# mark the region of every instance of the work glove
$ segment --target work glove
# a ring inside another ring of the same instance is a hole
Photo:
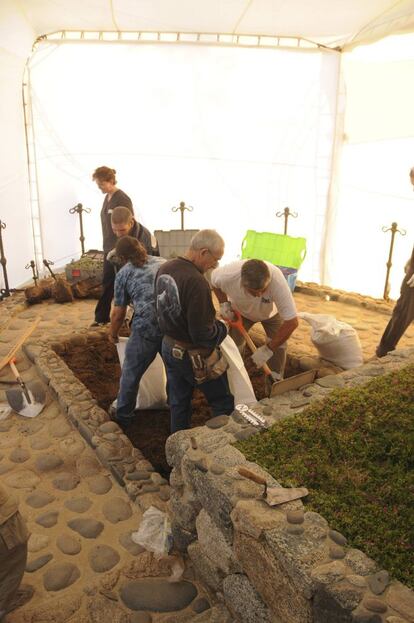
[[[254,352],[251,357],[253,361],[258,368],[262,367],[272,356],[274,353],[267,345],[263,345]]]
[[[407,281],[407,285],[412,288],[414,288],[414,273]]]
[[[274,371],[271,371],[271,377],[274,382],[278,382],[282,380],[282,375]]]
[[[234,312],[231,304],[228,300],[224,302],[220,303],[220,314],[223,319],[229,321],[234,320]]]

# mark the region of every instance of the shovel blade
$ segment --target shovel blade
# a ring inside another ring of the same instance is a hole
[[[29,403],[22,389],[6,389],[6,399],[11,408],[16,412],[25,417],[36,417],[43,409],[45,405],[45,392],[42,386],[37,383],[33,383],[30,389],[27,388],[31,402]]]

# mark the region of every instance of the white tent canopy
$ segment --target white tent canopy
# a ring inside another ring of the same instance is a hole
[[[409,234],[396,242],[392,295],[397,295],[402,266],[412,243],[413,215],[407,172],[414,162],[413,92],[411,88],[414,65],[412,46],[393,55],[392,49],[377,44],[355,49],[355,45],[414,30],[414,1],[367,0],[175,0],[117,0],[2,0],[0,4],[0,131],[0,219],[8,225],[4,235],[10,284],[15,286],[30,277],[23,266],[36,256],[63,262],[79,253],[77,223],[67,210],[79,201],[93,208],[94,216],[85,224],[88,246],[100,245],[99,210],[101,199],[89,178],[94,167],[104,164],[117,168],[122,188],[133,197],[140,220],[153,229],[169,229],[178,225],[168,211],[182,198],[196,207],[187,227],[217,227],[228,242],[228,259],[236,256],[244,230],[281,231],[274,213],[288,205],[300,215],[288,232],[308,238],[308,255],[301,277],[380,296],[388,241],[380,228],[395,219]],[[26,80],[24,108],[22,101],[22,79]]]
[[[7,5],[15,6],[16,20],[21,18],[36,36],[60,30],[98,30],[219,33],[246,34],[305,38],[323,44],[341,46],[351,43],[367,42],[389,34],[411,31],[414,25],[414,2],[410,0],[395,1],[391,0],[346,0],[175,0],[172,6],[171,0],[14,0],[2,0],[3,11],[10,14],[9,26],[13,27],[13,16],[8,12]]]

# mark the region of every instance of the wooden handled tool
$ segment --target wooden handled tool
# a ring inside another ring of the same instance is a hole
[[[238,472],[241,476],[245,477],[260,485],[264,485],[264,490],[262,498],[269,506],[274,506],[298,499],[307,496],[309,493],[305,487],[295,488],[272,487],[268,487],[267,483],[264,477],[261,476],[244,467],[239,467]]]
[[[14,359],[17,352],[23,344],[34,331],[37,327],[40,321],[39,317],[35,319],[35,320],[21,336],[16,343],[4,357],[0,361],[0,370],[7,365],[10,361]]]
[[[254,353],[257,349],[257,348],[244,326],[242,319],[239,313],[238,313],[235,320],[229,321],[230,326],[235,328],[242,334],[252,353]],[[261,366],[266,375],[272,378],[272,373],[268,365],[265,363]]]

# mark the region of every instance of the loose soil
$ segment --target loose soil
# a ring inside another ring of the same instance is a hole
[[[61,356],[78,379],[82,381],[102,408],[107,411],[117,396],[121,371],[116,348],[108,341],[103,339],[87,349],[83,346],[74,346]],[[170,433],[170,415],[169,410],[141,410],[136,412],[135,420],[125,432],[134,446],[138,448],[151,463],[156,471],[164,475],[168,475],[171,469],[166,462],[165,453],[165,442]],[[192,420],[192,427],[204,425],[211,416],[211,411],[204,396],[201,391],[195,390],[192,402],[193,415]],[[251,379],[256,398],[259,400],[266,397],[264,375],[254,365],[250,357],[246,355],[245,360],[246,368]]]

